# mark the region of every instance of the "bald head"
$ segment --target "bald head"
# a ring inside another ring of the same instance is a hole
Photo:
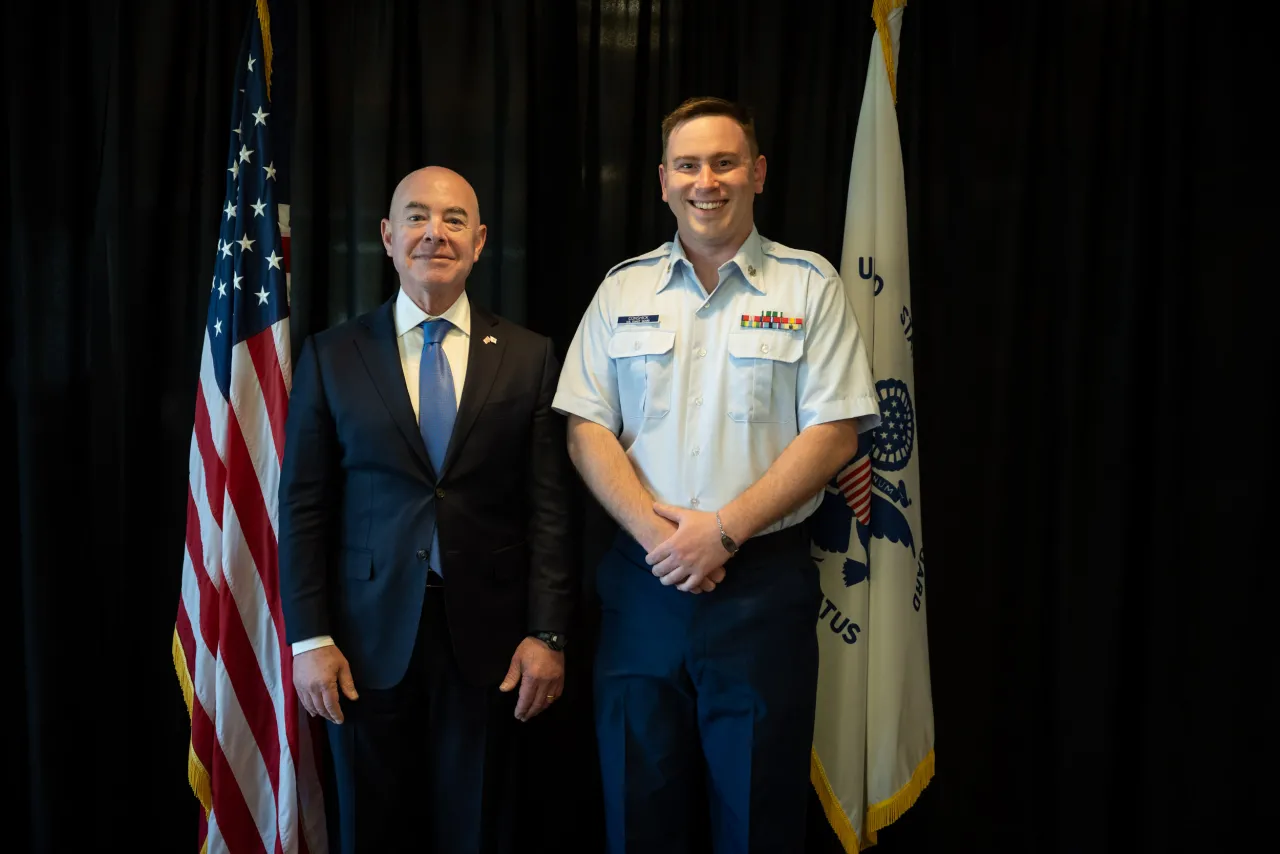
[[[394,191],[388,215],[381,223],[382,243],[399,274],[402,288],[427,314],[439,314],[456,300],[463,290],[474,263],[479,260],[487,238],[487,227],[481,223],[477,195],[471,185],[458,173],[444,167],[432,166],[414,171],[403,178]]]
[[[454,198],[464,203],[473,227],[479,226],[481,222],[477,195],[469,182],[457,172],[442,166],[427,166],[414,171],[402,178],[393,193],[388,217],[393,220],[404,217],[407,208],[414,207],[428,195]]]

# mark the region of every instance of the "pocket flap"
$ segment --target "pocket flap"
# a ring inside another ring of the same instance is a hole
[[[803,353],[804,338],[800,334],[788,331],[761,329],[728,334],[728,350],[731,357],[745,359],[766,359],[788,363],[796,362]]]
[[[625,358],[644,355],[660,355],[671,351],[674,347],[675,331],[656,329],[625,329],[614,332],[609,341],[608,354],[610,358]]]

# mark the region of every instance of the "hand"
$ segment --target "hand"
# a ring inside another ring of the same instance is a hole
[[[348,661],[336,646],[328,645],[302,653],[293,658],[293,682],[300,702],[311,716],[318,715],[337,724],[343,724],[344,718],[340,705],[338,689],[349,699],[354,701],[358,698]]]
[[[652,519],[652,523],[641,539],[641,543],[647,550],[651,552],[668,539],[678,530],[676,525],[655,513]],[[699,588],[689,591],[694,594],[711,591],[725,577],[723,568],[716,571],[713,576],[703,580],[702,584]]]
[[[686,592],[709,592],[725,578],[724,563],[730,556],[720,541],[719,528],[712,513],[675,508],[656,502],[653,508],[658,515],[677,523],[677,531],[647,555],[646,562],[653,567],[653,572],[665,586],[677,585],[677,589]]]
[[[647,552],[651,552],[675,534],[678,528],[673,522],[654,513],[648,520],[646,528],[637,540],[645,548]]]
[[[564,653],[554,651],[537,638],[527,637],[520,644],[514,654],[507,674],[499,688],[504,693],[520,686],[515,715],[518,720],[526,722],[546,709],[562,692],[564,681]]]

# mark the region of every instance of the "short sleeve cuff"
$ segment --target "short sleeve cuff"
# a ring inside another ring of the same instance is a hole
[[[851,419],[855,421],[857,431],[860,435],[879,426],[881,419],[878,400],[870,396],[861,396],[850,399],[826,401],[815,406],[800,410],[798,427],[801,431],[811,426],[819,424]]]
[[[603,405],[597,400],[592,400],[557,391],[552,403],[552,409],[563,415],[574,415],[600,425],[617,435],[622,428],[622,420],[619,414],[608,407]]]

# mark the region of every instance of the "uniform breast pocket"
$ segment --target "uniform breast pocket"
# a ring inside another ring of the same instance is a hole
[[[620,402],[623,415],[641,415],[648,418],[664,417],[670,410],[672,395],[675,332],[661,329],[635,329],[616,331],[609,340],[608,354],[616,363]]]
[[[795,332],[763,329],[728,334],[729,372],[729,418],[735,421],[776,423],[793,421],[795,417],[795,402],[798,362],[803,352],[803,338]]]

